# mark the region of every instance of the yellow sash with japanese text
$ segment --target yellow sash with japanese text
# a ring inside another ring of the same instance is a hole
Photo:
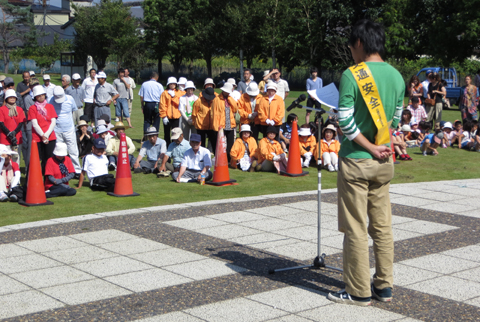
[[[375,145],[382,145],[390,143],[389,123],[387,121],[383,105],[375,81],[371,72],[367,65],[363,62],[349,68],[353,75],[368,109],[373,120],[377,128],[377,134],[375,138]]]

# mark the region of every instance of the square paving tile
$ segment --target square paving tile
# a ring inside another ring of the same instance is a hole
[[[70,305],[76,305],[89,302],[102,300],[104,299],[126,295],[133,293],[120,287],[99,279],[95,279],[69,284],[65,284],[57,286],[41,289],[43,293],[47,294],[56,299]]]
[[[424,256],[403,261],[399,262],[401,264],[407,265],[444,274],[449,274],[463,270],[479,266],[479,263],[452,257],[440,254],[433,254]]]
[[[180,264],[181,263],[201,260],[207,258],[207,257],[190,252],[186,251],[176,248],[172,248],[168,249],[160,250],[151,252],[132,255],[129,256],[138,260],[158,267],[162,267],[170,265]]]
[[[448,202],[434,202],[436,203],[425,205],[421,205],[419,208],[442,212],[451,213],[457,214],[458,213],[467,211],[477,209],[477,207],[473,205],[465,204],[461,204],[461,205]]]
[[[249,212],[251,212],[276,218],[281,215],[285,215],[294,213],[296,211],[291,209],[293,208],[282,206],[270,206],[268,207],[258,208],[246,210]]]
[[[15,243],[20,246],[31,250],[35,252],[41,252],[39,253],[45,252],[59,250],[74,248],[86,246],[88,245],[78,240],[63,236],[58,237],[52,237],[41,239],[27,241]]]
[[[472,281],[479,282],[480,284],[480,267],[478,267],[471,269],[467,270],[452,274],[452,276],[461,278]]]
[[[414,238],[421,236],[423,236],[423,234],[406,230],[398,229],[397,230],[396,226],[393,226],[392,232],[393,232],[394,241],[398,241],[407,239]]]
[[[317,226],[318,222],[318,217],[316,213],[310,212],[301,212],[297,213],[278,216],[279,220],[280,219],[296,222],[305,225]],[[337,220],[337,218],[333,216],[329,215],[322,214],[321,219],[322,223],[329,221]]]
[[[284,220],[272,218],[267,219],[240,223],[242,224],[240,225],[247,227],[264,231],[268,231],[272,232],[276,230],[287,229],[296,227],[303,226],[303,224],[295,222]]]
[[[300,287],[290,286],[287,287],[267,292],[260,293],[246,297],[247,298],[291,313],[294,313],[311,309],[324,305],[328,305],[332,302],[326,299],[326,295],[310,289]]]
[[[297,313],[297,315],[317,321],[323,317],[328,317],[328,321],[352,321],[358,322],[362,321],[369,322],[373,320],[377,322],[380,321],[391,321],[400,319],[405,316],[374,307],[362,307],[350,305],[338,304],[330,304],[332,305],[327,305],[311,310]]]
[[[458,228],[453,226],[448,225],[431,222],[420,220],[416,220],[414,221],[407,222],[395,225],[395,229],[401,229],[423,234],[432,234],[450,230]]]
[[[392,201],[393,203],[407,206],[416,207],[422,206],[424,205],[435,204],[439,202],[434,200],[429,200],[421,198],[408,196],[404,196],[406,197],[399,199],[395,198],[394,202]]]
[[[53,219],[54,221],[62,223],[66,223],[73,222],[89,220],[96,219],[100,219],[105,217],[94,214],[86,214],[88,215],[74,216],[61,218],[57,218]]]
[[[243,298],[236,298],[238,299],[229,300],[206,305],[184,310],[187,313],[198,317],[207,321],[214,322],[219,321],[226,322],[230,321],[234,322],[238,322],[240,316],[242,322],[251,322],[272,319],[287,314],[286,312]]]
[[[164,269],[172,272],[195,280],[199,280],[211,278],[238,273],[245,272],[246,269],[222,261],[211,259],[205,259],[199,261],[174,265],[165,267]]]
[[[222,239],[230,239],[236,237],[251,235],[262,233],[261,230],[240,226],[236,224],[227,225],[214,227],[212,227],[198,230],[195,232]]]
[[[399,216],[395,215],[393,215],[392,218],[392,225],[395,225],[404,223],[413,221],[417,220],[413,218]]]
[[[480,297],[475,298],[470,300],[465,301],[466,304],[472,305],[480,307]]]
[[[32,289],[30,287],[11,278],[5,275],[0,275],[0,295],[2,295],[24,291]]]
[[[312,320],[304,318],[294,314],[291,314],[289,315],[278,317],[267,321],[276,322],[312,322]]]
[[[480,296],[480,283],[469,281],[455,277],[449,276],[444,276],[413,284],[409,285],[408,288],[416,290],[420,292],[431,294],[458,301],[465,301]]]
[[[141,253],[153,251],[163,249],[167,249],[172,247],[167,245],[147,239],[143,238],[139,238],[137,239],[133,239],[104,244],[98,246],[102,248],[119,254],[125,255]]]
[[[198,318],[180,311],[176,311],[178,312],[173,312],[165,314],[138,320],[135,320],[135,322],[202,322],[206,321]]]
[[[460,258],[472,261],[480,262],[480,246],[476,245],[473,245],[465,247],[450,250],[440,253],[442,254]]]
[[[308,242],[304,241],[306,242],[302,242],[281,246],[268,248],[264,250],[274,253],[292,258],[301,260],[305,260],[314,259],[317,254],[317,244],[313,242]],[[341,252],[341,249],[336,249],[322,244],[322,253],[331,254]]]
[[[73,268],[66,266],[61,266],[57,267],[54,267],[31,271],[9,275],[13,278],[30,286],[34,288],[41,288],[64,284],[72,283],[81,281],[85,280],[94,279],[95,277],[91,275]]]
[[[212,227],[225,225],[227,224],[223,221],[217,220],[210,218],[199,216],[201,217],[194,217],[185,219],[163,222],[166,224],[177,227],[190,230],[198,230],[200,229]]]
[[[4,258],[11,257],[33,254],[33,252],[29,250],[14,244],[3,244],[1,245],[0,246],[0,258]]]
[[[109,230],[104,230],[71,235],[69,237],[91,244],[100,244],[114,242],[124,240],[133,239],[139,237],[117,230],[111,229]]]
[[[88,245],[88,246],[77,248],[62,250],[55,251],[43,253],[43,255],[51,258],[66,264],[72,264],[84,262],[88,261],[92,261],[105,258],[114,257],[118,256],[118,254],[111,252],[95,246]]]
[[[7,274],[22,272],[50,267],[59,266],[63,264],[61,263],[41,255],[37,254],[32,254],[28,255],[13,257],[5,258],[0,261],[0,272]]]
[[[112,283],[136,292],[142,292],[186,283],[193,281],[192,279],[160,269],[153,269],[107,277],[104,279]]]
[[[89,273],[96,276],[103,277],[127,273],[131,272],[144,270],[153,268],[152,266],[130,258],[121,256],[115,257],[102,259],[93,261],[80,263],[72,265],[74,267],[81,270]]]
[[[466,196],[457,195],[450,193],[435,191],[433,192],[428,192],[421,195],[420,195],[422,198],[444,202],[449,201],[455,201],[463,199],[463,202],[467,201],[465,200]]]
[[[270,218],[265,216],[257,214],[244,211],[236,211],[238,212],[233,212],[211,215],[205,217],[230,223],[237,223],[255,220],[260,220],[268,218]]]
[[[64,307],[64,304],[48,296],[37,291],[33,290],[29,291],[0,296],[0,317],[1,319],[34,313],[37,312]]]
[[[259,244],[262,244],[268,242],[284,242],[291,243],[291,238],[286,236],[267,232],[262,232],[264,233],[252,235],[232,238],[229,241],[240,244],[254,247]]]
[[[480,218],[480,212],[477,207],[476,209],[467,211],[463,211],[456,213],[459,215],[471,217],[478,218]]]
[[[394,270],[393,268],[394,276],[394,285],[404,286],[426,280],[441,276],[441,274],[430,271],[425,270],[418,268],[400,264],[394,263]]]
[[[318,232],[317,227],[311,226],[299,226],[301,227],[289,228],[290,229],[277,230],[275,233],[297,239],[304,240],[308,240],[313,239],[318,236]],[[327,232],[329,231],[325,230],[321,232]]]

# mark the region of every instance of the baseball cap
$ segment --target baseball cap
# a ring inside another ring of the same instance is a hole
[[[44,75],[43,76],[43,80],[50,80],[50,75],[46,74]]]
[[[80,80],[81,78],[81,77],[78,73],[74,73],[72,76],[72,79],[75,80]]]
[[[105,141],[101,138],[99,138],[94,140],[94,147],[98,149],[106,149]]]
[[[60,104],[64,102],[65,100],[65,93],[62,87],[60,86],[56,86],[54,89],[54,99],[56,103]]]
[[[30,77],[31,76],[35,76],[35,72],[32,70],[30,71],[29,72]]]
[[[4,81],[6,78],[6,76],[4,75],[0,75],[0,81]]]
[[[9,77],[6,77],[4,81],[4,84],[6,87],[12,84],[14,84],[14,82],[13,78]]]
[[[180,129],[182,128],[177,127],[175,128],[173,128],[171,134],[171,140],[175,140],[179,138],[183,133],[184,132]]]
[[[190,137],[190,142],[201,142],[201,136],[199,134],[193,133],[192,133]]]
[[[444,129],[447,128],[452,129],[453,131],[453,127],[451,122],[446,122],[443,127]]]
[[[434,137],[434,141],[439,144],[440,144],[444,137],[444,135],[442,131],[438,131],[440,132],[435,133]]]
[[[106,72],[99,72],[96,76],[96,78],[101,78],[106,79],[107,77],[105,73]]]

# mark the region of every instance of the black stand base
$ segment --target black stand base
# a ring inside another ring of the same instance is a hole
[[[113,192],[108,192],[107,195],[118,197],[124,197],[139,196],[139,194],[134,192],[132,194],[126,195],[120,195],[116,194]]]
[[[322,254],[321,256],[317,256],[314,260],[312,264],[313,265],[305,265],[286,268],[276,269],[269,270],[268,274],[274,274],[278,272],[307,268],[314,269],[326,268],[340,272],[344,272],[343,271],[342,269],[331,266],[329,266],[325,264],[325,260],[326,254]]]
[[[48,200],[44,203],[36,204],[38,203],[31,204],[33,203],[26,203],[25,200],[19,200],[18,203],[19,204],[23,206],[29,207],[38,206],[52,205],[54,204],[53,202]]]
[[[227,185],[231,185],[235,183],[237,181],[233,179],[231,179],[231,180],[219,182],[215,182],[209,181],[210,182],[205,182],[205,184],[217,186]]]
[[[286,176],[293,177],[297,177],[304,176],[308,174],[310,173],[306,171],[302,171],[302,173],[300,174],[294,174],[288,173],[284,171],[280,171],[280,174]]]

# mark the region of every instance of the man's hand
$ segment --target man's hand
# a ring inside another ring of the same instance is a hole
[[[134,163],[134,169],[138,168],[140,166],[138,161]]]
[[[165,171],[166,171],[166,169],[165,164],[164,166],[163,164],[159,166],[158,169],[160,172]]]
[[[116,151],[111,154],[114,156],[118,156],[119,153]]]
[[[106,105],[110,105],[112,102],[112,100],[108,100],[106,103]]]
[[[284,138],[284,141],[286,144],[290,144],[290,139]]]
[[[181,177],[179,175],[176,180],[177,183],[181,183],[180,182]]]
[[[381,146],[375,145],[373,145],[373,146],[369,152],[376,158],[379,159],[384,159],[392,155],[392,150],[388,147],[384,145],[379,145]]]

